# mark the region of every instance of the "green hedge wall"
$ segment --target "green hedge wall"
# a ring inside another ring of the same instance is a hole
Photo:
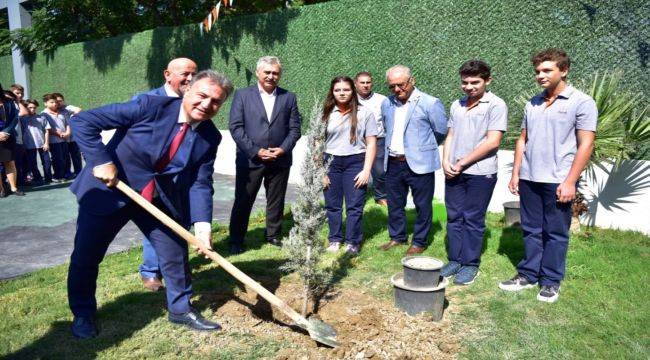
[[[12,59],[10,55],[8,56],[4,56],[0,57],[0,83],[5,89],[9,89],[10,85],[14,83],[14,80],[12,66]]]
[[[461,95],[457,70],[462,62],[471,58],[482,58],[492,65],[494,74],[493,91],[505,99],[510,108],[510,127],[515,130],[519,126],[522,106],[515,99],[522,94],[536,90],[529,55],[537,49],[553,46],[565,48],[573,58],[571,81],[581,83],[597,70],[620,69],[626,71],[625,86],[632,91],[646,93],[648,89],[649,28],[647,24],[650,1],[569,1],[548,3],[530,0],[511,1],[431,0],[416,1],[400,0],[343,0],[256,15],[220,19],[217,30],[202,36],[197,25],[159,29],[98,41],[68,45],[49,53],[37,53],[31,61],[32,95],[56,91],[64,93],[69,103],[87,108],[129,99],[134,93],[162,85],[162,69],[170,58],[181,55],[194,58],[201,68],[212,67],[228,74],[239,88],[254,83],[254,66],[258,57],[268,54],[278,55],[284,63],[283,86],[297,93],[302,114],[308,115],[315,101],[322,101],[331,78],[340,74],[352,75],[363,69],[375,74],[376,91],[388,93],[383,80],[385,70],[393,64],[402,63],[412,67],[420,89],[441,98],[448,108],[451,102]],[[227,128],[228,106],[214,119],[220,128]],[[0,79],[6,78],[10,67],[5,66],[6,60],[1,58]],[[516,136],[517,130],[509,131],[509,138]]]

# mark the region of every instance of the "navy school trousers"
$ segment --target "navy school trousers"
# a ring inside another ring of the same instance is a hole
[[[328,175],[330,182],[329,187],[324,190],[325,208],[328,220],[329,230],[329,234],[328,238],[329,242],[344,242],[354,245],[360,245],[362,241],[362,216],[367,186],[356,188],[354,179],[363,169],[365,158],[365,153],[346,156],[334,156],[326,154],[325,159],[332,158],[328,171]],[[343,235],[342,205],[345,198],[346,218],[345,239]]]
[[[565,272],[566,256],[568,248],[572,203],[557,203],[556,190],[559,184],[534,182],[524,180],[520,180],[519,184],[521,220],[521,224],[523,232],[525,256],[517,266],[518,273],[531,282],[539,282],[541,286],[556,285],[563,280]]]
[[[445,202],[447,214],[448,259],[459,263],[464,266],[479,266],[485,228],[485,216],[497,179],[497,174],[483,175],[462,174],[450,179],[445,180]]]

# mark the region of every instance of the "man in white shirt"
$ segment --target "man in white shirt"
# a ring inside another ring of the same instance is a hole
[[[359,102],[362,106],[366,107],[373,113],[376,123],[378,131],[377,140],[377,150],[375,160],[371,171],[373,182],[374,194],[375,202],[380,205],[387,206],[385,183],[384,160],[385,134],[384,122],[381,109],[381,105],[386,98],[384,95],[372,91],[373,87],[373,80],[370,72],[362,71],[355,76],[355,86]]]
[[[281,230],[285,197],[292,158],[291,153],[300,136],[301,119],[298,111],[296,95],[278,86],[282,70],[282,65],[277,57],[265,56],[258,60],[256,68],[257,81],[255,85],[235,91],[230,113],[230,121],[229,126],[232,138],[237,143],[236,166],[236,182],[235,197],[230,220],[230,251],[234,254],[244,252],[243,245],[252,207],[263,180],[267,201],[265,239],[272,245],[280,246]]]
[[[410,255],[420,254],[426,249],[432,221],[432,204],[434,189],[434,171],[440,169],[441,165],[438,143],[442,142],[447,132],[447,122],[444,106],[440,100],[415,88],[415,79],[409,67],[401,65],[395,65],[386,72],[386,80],[392,93],[382,104],[382,112],[385,120],[386,140],[385,148],[386,156],[384,164],[386,171],[386,187],[388,199],[388,226],[390,241],[380,247],[384,250],[407,243],[405,206],[408,192],[411,191],[416,208],[417,215],[413,230],[412,243],[405,254]]]

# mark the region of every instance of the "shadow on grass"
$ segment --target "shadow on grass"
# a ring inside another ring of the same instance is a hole
[[[499,246],[497,250],[498,254],[507,256],[513,266],[517,265],[524,255],[524,246],[522,238],[522,229],[518,226],[503,227],[501,236],[499,240]]]
[[[251,215],[251,219],[249,223],[249,227],[246,233],[243,246],[246,251],[259,249],[263,246],[267,244],[265,229],[265,218],[262,211],[259,215]],[[289,211],[284,213],[281,232],[279,237],[283,239],[288,236],[290,230],[294,224],[292,213]],[[229,257],[230,235],[228,234],[220,241],[214,243],[214,249],[223,256]],[[209,260],[202,261],[198,258],[194,258],[195,261],[201,261],[201,263],[207,263]]]
[[[152,321],[162,316],[165,312],[161,294],[136,292],[121,296],[98,309],[97,317],[100,333],[98,339],[79,341],[71,336],[70,329],[71,321],[54,321],[45,335],[19,350],[4,357],[6,359],[39,359],[56,358],[67,359],[76,358],[83,359],[96,358],[101,351],[118,345],[123,341],[132,337],[132,335],[146,326]]]

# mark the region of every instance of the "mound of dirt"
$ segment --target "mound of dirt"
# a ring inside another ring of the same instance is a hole
[[[446,359],[455,358],[460,349],[458,336],[452,333],[450,323],[446,315],[441,322],[434,322],[425,315],[411,317],[395,308],[392,302],[379,300],[357,289],[341,288],[335,293],[322,300],[316,316],[334,327],[338,333],[338,339],[343,345],[336,349],[320,346],[312,340],[306,332],[297,331],[289,319],[251,291],[240,291],[233,297],[213,300],[219,305],[215,310],[214,316],[223,324],[226,331],[234,331],[281,342],[287,346],[275,355],[276,359]],[[301,308],[300,285],[290,282],[282,282],[274,292],[296,310]]]

